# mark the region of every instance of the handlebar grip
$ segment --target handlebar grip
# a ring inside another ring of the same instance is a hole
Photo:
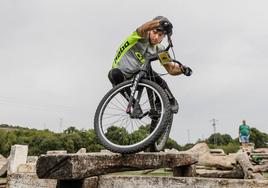
[[[182,71],[185,76],[191,76],[192,74],[192,69],[188,67],[183,67]]]

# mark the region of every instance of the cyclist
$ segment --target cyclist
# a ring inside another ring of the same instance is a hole
[[[112,68],[109,72],[108,77],[112,84],[114,86],[124,81],[132,78],[140,69],[143,63],[147,61],[149,56],[160,52],[166,48],[160,44],[166,35],[172,35],[172,31],[173,27],[172,23],[165,17],[161,16],[157,16],[152,20],[143,24],[134,31],[120,46],[116,53],[113,64],[112,63]],[[169,97],[171,108],[173,113],[178,113],[178,104],[176,100],[170,90],[166,82],[154,71],[150,70],[149,76],[166,91]],[[188,69],[173,62],[166,62],[162,63],[167,72],[171,75],[179,75]]]

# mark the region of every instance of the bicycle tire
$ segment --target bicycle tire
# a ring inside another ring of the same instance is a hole
[[[168,121],[165,129],[163,133],[159,138],[153,145],[153,147],[151,151],[158,152],[163,151],[167,142],[167,140],[168,140],[172,125],[173,121],[173,115],[175,114],[171,113],[168,119]]]
[[[170,105],[168,97],[162,87],[155,83],[149,80],[142,79],[138,85],[140,87],[148,88],[153,90],[157,94],[160,99],[163,106],[161,116],[159,122],[153,131],[149,135],[139,142],[134,144],[126,145],[119,145],[118,143],[114,143],[110,140],[109,140],[105,134],[104,129],[102,124],[104,112],[107,106],[112,99],[119,93],[123,92],[127,88],[132,86],[133,81],[129,80],[122,83],[116,86],[109,91],[103,98],[99,104],[95,113],[94,122],[94,128],[98,139],[101,144],[107,149],[113,152],[125,154],[135,153],[143,150],[152,144],[162,135],[166,128],[165,126],[169,120],[170,112]]]

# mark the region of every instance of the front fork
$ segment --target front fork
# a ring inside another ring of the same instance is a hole
[[[131,89],[131,93],[129,99],[128,105],[126,111],[126,113],[131,114],[131,107],[133,106],[134,98],[135,95],[137,90],[138,84],[143,77],[144,77],[146,73],[142,71],[140,73],[136,75],[134,79],[133,86]],[[138,96],[135,102],[136,103],[138,104],[141,96],[140,97],[141,93],[141,91],[138,95]]]

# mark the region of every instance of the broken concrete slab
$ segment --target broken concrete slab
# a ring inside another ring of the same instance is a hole
[[[88,178],[87,178],[83,180],[83,183],[82,188],[97,188],[98,186],[98,179],[100,179],[96,176]]]
[[[37,159],[38,161],[38,156],[28,156],[27,159],[27,163],[36,163]]]
[[[14,173],[17,172],[17,169],[20,164],[25,164],[27,160],[28,150],[28,146],[26,145],[14,145],[11,147],[11,151],[10,153],[8,166],[7,173],[9,175]]]
[[[226,155],[223,149],[209,149],[209,152],[214,155]]]
[[[113,172],[117,172],[129,170],[135,170],[154,169],[164,167],[175,168],[175,167],[191,165],[197,162],[197,159],[188,154],[182,152],[178,153],[166,153],[162,152],[158,153],[140,153],[134,154],[124,155],[113,153],[102,153],[89,153],[81,155],[77,154],[55,155],[41,155],[38,160],[36,168],[38,177],[40,178],[53,179],[65,180],[72,179],[82,179],[94,176],[108,173]]]
[[[37,174],[25,173],[16,173],[9,176],[8,177],[7,184],[7,188],[56,188],[57,184],[57,180],[45,179],[37,179],[39,178],[35,175]]]
[[[253,150],[253,153],[268,153],[268,148],[257,148]]]
[[[250,180],[228,179],[207,178],[179,177],[161,177],[139,176],[123,176],[107,175],[103,175],[99,177],[98,184],[98,188],[156,188],[212,188],[268,188],[268,180]]]
[[[0,154],[0,177],[6,174],[7,170],[8,163],[8,159],[7,159],[3,156]]]
[[[0,154],[0,163],[2,161],[6,161],[7,160],[4,156]]]
[[[214,170],[200,169],[196,170],[196,176],[200,177],[213,178],[221,178],[238,179],[242,179],[244,178],[244,174],[241,168],[242,167],[240,167],[230,170]]]
[[[81,148],[75,153],[80,154],[85,154],[86,152],[86,148]]]
[[[67,151],[65,150],[50,150],[52,151],[47,151],[47,155],[58,155],[67,154]]]
[[[25,163],[27,164],[22,164],[18,166],[17,172],[20,173],[32,173],[36,174],[36,163]]]

